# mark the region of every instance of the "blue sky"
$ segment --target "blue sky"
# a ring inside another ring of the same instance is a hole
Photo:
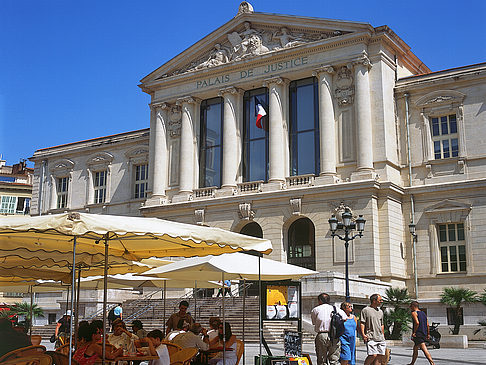
[[[236,15],[240,1],[228,0],[211,1],[117,0],[0,0],[0,152],[9,165],[31,156],[36,149],[92,138],[149,127],[149,96],[142,92],[138,86],[140,79]],[[473,64],[486,61],[486,0],[453,1],[449,0],[395,1],[354,0],[340,1],[289,0],[269,1],[249,1],[257,12],[277,13],[366,22],[374,26],[387,25],[405,41],[416,55],[433,71]]]

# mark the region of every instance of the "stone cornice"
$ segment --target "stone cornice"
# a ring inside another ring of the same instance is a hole
[[[421,185],[417,186],[408,187],[404,187],[405,193],[417,195],[420,194],[431,195],[429,194],[448,192],[452,192],[456,190],[480,190],[485,191],[486,185],[486,178],[484,179],[477,179],[465,181],[463,180],[459,180],[455,182],[438,183]]]

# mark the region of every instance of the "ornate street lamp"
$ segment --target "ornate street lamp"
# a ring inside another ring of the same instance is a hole
[[[334,213],[328,221],[330,226],[331,237],[337,237],[345,242],[345,276],[346,288],[345,297],[347,302],[351,301],[350,300],[349,281],[348,256],[348,252],[349,242],[357,237],[362,237],[366,221],[361,214],[354,221],[352,213],[348,207],[345,207],[344,211],[341,216],[342,216],[342,222],[339,222]],[[344,230],[344,236],[339,235],[339,234],[335,232],[339,230]],[[357,233],[353,235],[352,231],[356,229]]]

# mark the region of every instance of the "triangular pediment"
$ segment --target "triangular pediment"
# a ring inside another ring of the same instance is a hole
[[[226,65],[243,63],[267,54],[275,54],[305,46],[333,41],[342,37],[346,37],[353,33],[373,32],[373,28],[369,23],[354,22],[264,13],[248,12],[239,12],[235,17],[145,77],[140,81],[145,85],[171,77],[186,74],[196,74],[204,70],[222,67]]]
[[[468,211],[471,209],[471,205],[447,199],[428,207],[425,211],[425,212],[429,214],[433,214],[442,212],[461,211]]]

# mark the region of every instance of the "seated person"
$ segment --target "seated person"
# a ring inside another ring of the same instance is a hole
[[[168,349],[166,345],[162,343],[163,337],[162,331],[158,330],[153,330],[148,333],[146,338],[141,339],[136,341],[137,348],[143,345],[148,345],[149,349],[149,354],[153,356],[157,356],[160,358],[156,360],[150,360],[148,365],[170,365],[170,357]]]
[[[209,322],[210,330],[206,333],[209,335],[209,339],[210,343],[214,338],[218,337],[219,332],[218,331],[219,326],[221,323],[219,317],[210,317]]]
[[[79,365],[89,365],[94,364],[98,360],[102,358],[102,346],[98,343],[101,339],[101,335],[102,331],[95,325],[93,323],[89,324],[86,323],[78,327],[78,339],[79,337],[78,347],[73,356],[73,358],[77,361]],[[123,354],[123,349],[120,348],[112,352],[106,347],[106,359],[112,360]]]
[[[0,318],[0,357],[7,353],[14,350],[25,347],[32,346],[28,336],[25,333],[14,330],[12,323],[9,318]]]
[[[141,321],[139,320],[133,320],[132,325],[132,332],[139,338],[143,338],[147,337],[147,332],[144,328],[143,330],[143,325]]]
[[[113,323],[113,333],[107,337],[107,342],[108,342],[118,348],[126,349],[129,352],[134,352],[135,348],[134,341],[140,339],[136,335],[129,332],[126,328],[125,324],[121,319],[116,319]]]
[[[165,338],[165,341],[170,341],[170,342],[179,334],[187,332],[190,326],[188,322],[185,322],[182,318],[178,323],[175,330],[169,332]]]
[[[220,365],[235,365],[237,361],[237,345],[236,336],[232,334],[231,327],[229,323],[225,321],[225,325],[224,338],[223,335],[223,324],[220,324],[218,329],[219,335],[211,343],[211,348],[223,348],[225,342],[226,346],[226,351],[223,353],[223,351],[218,352],[214,357],[209,360],[209,364]],[[223,363],[223,354],[225,360]]]
[[[170,331],[175,330],[177,325],[181,319],[190,324],[191,326],[194,322],[194,321],[192,317],[187,311],[189,304],[187,301],[184,300],[179,303],[179,311],[171,315],[167,321],[166,326],[167,326],[166,330],[166,334],[169,334]]]
[[[175,336],[172,342],[184,348],[198,348],[199,350],[206,351],[209,349],[209,337],[207,334],[207,330],[198,323],[194,323],[190,328],[188,332],[179,334],[180,335]],[[201,332],[203,335],[203,337],[200,336]]]

